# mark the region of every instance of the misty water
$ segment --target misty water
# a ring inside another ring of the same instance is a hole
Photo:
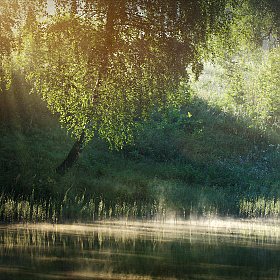
[[[0,279],[146,279],[270,279],[280,279],[280,227],[277,221],[257,221],[219,220],[214,219],[210,220],[192,220],[181,222],[152,223],[115,221],[103,223],[64,225],[34,224],[4,225],[0,226]]]

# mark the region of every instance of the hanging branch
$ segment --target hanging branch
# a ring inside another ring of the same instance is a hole
[[[98,101],[99,93],[99,88],[102,83],[102,79],[106,74],[108,64],[109,60],[112,43],[112,39],[114,31],[114,13],[115,9],[113,1],[110,1],[109,3],[107,15],[106,32],[106,38],[104,46],[104,51],[102,55],[102,63],[99,72],[97,81],[95,87],[93,91],[93,96],[91,100],[92,106],[94,107]],[[88,125],[87,123],[83,129],[81,134],[78,140],[74,144],[71,150],[65,159],[55,170],[57,172],[63,174],[76,163],[77,159],[78,160],[83,149],[86,141],[85,130]]]

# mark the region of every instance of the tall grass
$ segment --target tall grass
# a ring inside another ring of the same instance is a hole
[[[221,207],[230,202],[223,199],[231,199],[223,194],[218,194],[214,192],[209,195],[208,191],[204,189],[204,192],[200,192],[198,201],[191,200],[189,209],[182,207],[175,207],[161,201],[155,201],[148,203],[144,201],[136,201],[129,203],[118,201],[106,201],[103,197],[91,198],[86,202],[84,196],[72,199],[65,197],[62,202],[52,199],[36,202],[30,196],[26,199],[20,198],[16,199],[3,195],[0,198],[0,220],[3,222],[16,223],[21,222],[25,223],[30,222],[36,223],[45,222],[57,223],[72,222],[85,222],[125,220],[128,221],[139,220],[145,222],[149,221],[158,222],[165,222],[171,220],[183,220],[195,217],[202,217],[213,218],[228,216],[232,216],[232,209],[224,208],[224,214],[221,216]],[[275,198],[269,199],[262,197],[246,199],[245,197],[237,202],[235,206],[233,202],[231,206],[235,207],[239,211],[239,215],[235,217],[246,218],[279,218],[280,214],[280,198],[276,199]],[[220,204],[216,197],[220,196]]]
[[[130,220],[141,219],[144,221],[150,220],[155,221],[165,221],[168,213],[166,205],[155,201],[153,203],[149,203],[136,201],[132,204],[119,201],[111,201],[107,202],[104,198],[90,198],[89,201],[85,201],[85,197],[75,197],[74,200],[66,197],[61,201],[51,199],[38,202],[33,201],[32,197],[25,199],[14,199],[10,197],[2,195],[0,198],[0,220],[7,222],[50,222],[55,223],[60,222],[80,222],[78,221],[89,222],[111,220]]]

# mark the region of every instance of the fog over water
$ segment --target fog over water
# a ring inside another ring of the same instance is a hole
[[[0,232],[0,271],[1,279],[174,279],[280,279],[280,228],[278,222],[223,220],[211,219],[213,220],[193,220],[181,222],[156,223],[130,222],[113,221],[104,223],[63,225],[38,224],[2,225]]]

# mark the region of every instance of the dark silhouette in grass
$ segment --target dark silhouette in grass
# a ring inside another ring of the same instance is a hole
[[[80,152],[81,153],[84,146],[85,138],[85,132],[83,131],[80,136],[80,137],[75,143],[70,151],[68,155],[65,159],[55,170],[57,173],[64,174],[67,170],[73,166],[80,156]]]

